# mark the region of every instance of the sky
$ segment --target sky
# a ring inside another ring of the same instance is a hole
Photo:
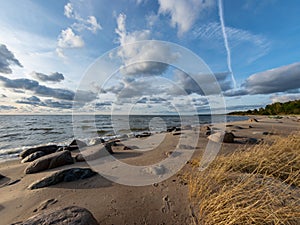
[[[283,102],[300,98],[300,1],[260,0],[125,0],[113,1],[101,0],[51,1],[29,0],[0,0],[0,114],[32,114],[97,113],[142,114],[197,113],[201,114],[226,112],[258,108],[278,101]]]

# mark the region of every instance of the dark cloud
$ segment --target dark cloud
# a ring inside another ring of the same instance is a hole
[[[53,108],[67,109],[71,109],[73,105],[72,102],[66,101],[55,101],[51,99],[47,99],[43,101],[37,97],[35,96],[30,96],[32,97],[24,98],[21,100],[17,100],[16,103],[20,104],[24,104],[36,106],[41,106]]]
[[[251,75],[246,81],[244,85],[245,89],[248,90],[248,94],[268,94],[282,92],[294,91],[299,92],[300,86],[300,62],[280,67]]]
[[[64,78],[63,74],[56,72],[49,75],[43,74],[44,73],[39,73],[34,71],[34,72],[31,73],[31,76],[36,79],[40,81],[46,82],[50,81],[51,82],[59,82],[63,80],[64,80]]]
[[[97,98],[97,94],[93,92],[89,91],[79,90],[75,93],[75,92],[67,89],[53,88],[42,85],[39,84],[39,82],[32,80],[23,78],[21,79],[16,79],[12,80],[2,76],[0,76],[0,81],[2,81],[2,85],[7,88],[10,88],[17,92],[16,90],[21,89],[31,91],[35,94],[39,96],[48,97],[52,97],[57,99],[73,101],[76,94],[76,102],[86,103],[94,100]]]
[[[21,104],[25,104],[39,106],[43,106],[43,102],[41,102],[41,101],[38,97],[34,96],[32,96],[28,98],[24,98],[21,100],[17,100],[16,103]]]
[[[12,52],[7,49],[6,45],[0,44],[0,73],[9,74],[13,73],[12,72],[12,69],[9,67],[12,65],[16,65],[20,67],[22,67],[21,63],[17,60]]]
[[[28,79],[23,78],[21,79],[16,79],[12,80],[2,76],[0,76],[0,81],[2,81],[4,87],[14,89],[20,89],[32,91],[34,93],[41,96],[49,97],[53,97],[58,99],[69,100],[73,100],[75,94],[73,91],[65,89],[52,88],[42,85],[41,85],[36,81]]]
[[[0,111],[5,110],[9,110],[18,109],[16,107],[12,106],[0,105]]]
[[[227,78],[229,78],[229,73],[223,73],[205,74],[193,75],[193,77],[181,71],[176,71],[174,75],[175,81],[177,85],[181,88],[188,94],[197,93],[195,94],[203,95],[220,94],[216,87],[220,87],[221,91],[225,91],[231,89],[231,81]],[[179,94],[179,96],[182,92],[182,91],[178,89],[173,89],[175,90],[171,90],[171,94],[175,94],[173,95]],[[180,93],[176,93],[176,91],[180,91]],[[196,80],[193,79],[195,78]]]
[[[234,90],[229,90],[224,93],[225,96],[236,96],[249,95],[264,94],[287,93],[300,93],[300,62],[276,68],[262,72],[254,74],[248,77],[240,89]]]
[[[2,98],[7,98],[7,96],[3,94],[0,95]]]

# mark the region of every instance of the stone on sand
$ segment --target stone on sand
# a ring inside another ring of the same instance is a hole
[[[65,224],[72,225],[99,225],[99,224],[94,217],[91,212],[84,208],[76,206],[70,206],[62,208],[64,207],[57,208],[54,210],[46,211],[38,214],[30,218],[23,222],[16,224],[25,225],[53,225],[51,224],[60,225],[67,225]]]
[[[74,161],[69,151],[60,151],[62,152],[57,152],[47,155],[41,157],[31,162],[30,163],[25,170],[25,173],[28,174],[35,173],[49,169],[54,168],[65,165],[74,163]]]
[[[33,148],[30,148],[25,150],[20,153],[20,157],[23,159],[29,155],[35,152],[40,151],[44,152],[45,154],[49,154],[53,153],[57,151],[59,147],[56,145],[48,145],[44,146],[41,146]]]
[[[48,176],[43,178],[39,181],[35,182],[28,187],[28,189],[32,190],[33,189],[37,189],[54,185],[63,182],[69,182],[88,178],[98,174],[89,168],[70,168],[72,169],[67,169],[56,172]]]
[[[38,151],[36,152],[35,152],[25,157],[21,162],[22,163],[30,162],[34,161],[34,160],[39,158],[45,155],[46,155],[46,153],[42,151]]]
[[[235,137],[233,133],[229,132],[217,132],[213,134],[208,136],[207,138],[212,141],[214,142],[218,142],[221,143],[219,142],[230,143],[234,143],[234,139]]]
[[[74,139],[70,144],[69,146],[77,146],[78,148],[82,148],[87,146],[88,145],[84,142],[76,139]]]

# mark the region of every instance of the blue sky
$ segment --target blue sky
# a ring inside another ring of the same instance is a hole
[[[177,109],[185,110],[188,114],[191,105],[198,113],[209,113],[212,108],[219,109],[211,96],[219,96],[225,103],[227,111],[255,108],[277,101],[286,101],[300,98],[300,23],[300,5],[298,1],[260,0],[205,0],[127,0],[113,1],[101,0],[51,1],[23,0],[0,1],[0,113],[72,113],[74,97],[78,101],[75,110],[85,113],[95,112],[109,113],[113,110],[122,113],[156,113],[170,113]],[[205,68],[201,71],[183,71],[175,66],[180,62],[190,69],[195,61],[185,61],[177,55],[175,44],[189,50],[203,60]],[[109,50],[116,54],[114,60],[121,69],[114,74],[104,74],[111,69],[97,66]],[[145,42],[140,45],[129,45],[144,40],[157,40],[171,43],[161,46],[155,42]],[[208,94],[209,90],[220,86],[219,93]],[[216,82],[206,80],[207,71]],[[107,82],[103,82],[103,76],[107,76]],[[150,58],[156,62],[146,62]],[[90,77],[91,70],[95,80]],[[132,65],[136,60],[141,63]]]

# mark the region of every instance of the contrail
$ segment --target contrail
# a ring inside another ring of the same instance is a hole
[[[224,43],[227,54],[227,64],[229,71],[230,72],[232,81],[233,81],[234,89],[236,89],[236,80],[235,80],[231,65],[231,52],[228,43],[227,35],[226,33],[224,21],[223,12],[223,7],[222,0],[219,0],[218,9],[219,7],[219,15],[221,24],[222,32],[224,40]]]

